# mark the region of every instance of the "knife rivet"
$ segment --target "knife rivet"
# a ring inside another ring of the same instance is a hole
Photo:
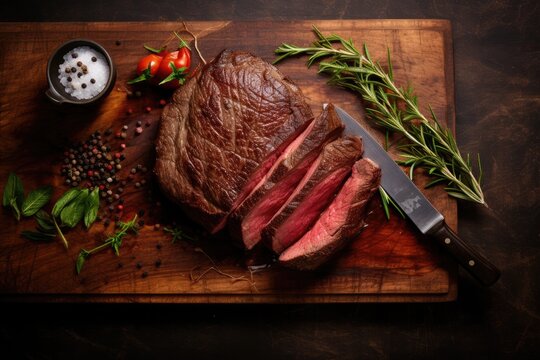
[[[468,263],[470,267],[471,265],[471,267],[475,265],[475,261],[473,260],[469,260],[469,262]]]
[[[444,241],[445,244],[450,244],[451,243],[451,239],[449,238],[445,238]]]

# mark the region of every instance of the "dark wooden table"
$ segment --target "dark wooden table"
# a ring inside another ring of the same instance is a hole
[[[4,5],[0,17],[1,21],[73,21],[265,19],[404,18],[444,18],[452,20],[455,61],[457,137],[463,151],[482,154],[488,209],[464,203],[459,203],[459,233],[472,240],[503,272],[500,282],[490,288],[481,288],[464,274],[460,277],[458,302],[438,304],[378,304],[266,306],[194,305],[100,305],[92,304],[4,305],[0,311],[0,354],[18,354],[15,358],[43,359],[70,358],[151,358],[173,353],[175,358],[297,358],[301,359],[414,358],[496,357],[533,358],[540,353],[540,226],[539,151],[540,39],[537,23],[540,12],[536,1],[477,1],[463,2],[437,1],[426,4],[413,0],[351,2],[325,1],[249,1],[137,2],[133,1],[79,2],[61,0],[52,2],[38,1],[18,2]]]

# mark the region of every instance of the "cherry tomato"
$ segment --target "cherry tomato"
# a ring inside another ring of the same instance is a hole
[[[187,47],[183,47],[176,51],[171,52],[164,56],[162,61],[156,74],[156,78],[161,80],[160,85],[169,88],[175,88],[184,83],[187,73],[191,64],[191,52]]]
[[[142,58],[139,62],[137,66],[137,75],[139,76],[127,83],[131,84],[148,80],[153,79],[156,75],[159,69],[161,62],[162,64],[163,57],[155,54],[151,54]]]

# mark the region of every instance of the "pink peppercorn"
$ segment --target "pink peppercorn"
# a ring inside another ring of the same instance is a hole
[[[117,205],[117,207],[118,211],[122,211],[124,207],[122,206],[124,205],[121,204]]]
[[[161,106],[165,106],[167,104],[166,100],[162,99],[159,101],[159,103]]]
[[[143,128],[141,127],[137,127],[136,130],[136,134],[141,134],[143,132]]]
[[[146,112],[151,112],[152,110],[153,109],[149,106],[148,105],[145,109]]]
[[[121,157],[121,153],[117,152],[116,154],[115,152],[115,158],[119,159]]]
[[[126,144],[125,143],[121,143],[123,144],[120,144],[120,146],[122,150],[126,148]]]
[[[132,114],[133,112],[132,108],[128,108],[127,110],[127,114]]]

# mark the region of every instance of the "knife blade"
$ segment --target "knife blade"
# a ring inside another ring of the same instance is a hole
[[[364,157],[371,159],[378,164],[381,169],[381,186],[386,192],[404,212],[411,221],[426,238],[434,239],[444,249],[457,260],[459,264],[484,285],[491,285],[497,281],[500,275],[500,271],[468,243],[462,239],[454,232],[447,225],[442,214],[435,208],[376,140],[352,117],[339,107],[335,107],[337,113],[344,124],[346,134],[360,136],[364,145]]]

